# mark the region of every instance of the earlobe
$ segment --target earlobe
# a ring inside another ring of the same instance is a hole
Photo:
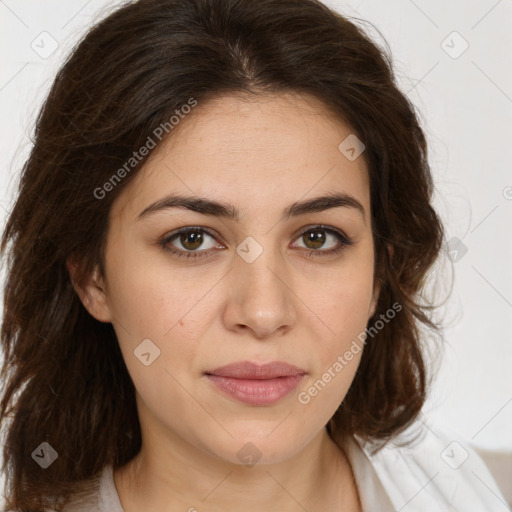
[[[379,296],[380,288],[378,284],[375,284],[370,307],[368,318],[371,318],[375,313],[378,301]]]
[[[97,266],[90,277],[89,275],[83,284],[78,283],[76,279],[78,268],[78,263],[69,258],[66,263],[72,284],[80,300],[86,309],[93,317],[99,321],[107,323],[111,322],[111,318],[110,309],[107,302],[107,297],[104,285]]]
[[[394,248],[391,244],[387,244],[387,245],[389,256],[390,261],[392,262],[394,252]]]
[[[375,313],[377,306],[380,294],[381,283],[377,279],[374,282],[374,288],[372,296],[372,299],[369,311],[369,315],[368,318],[371,318]],[[392,261],[394,250],[393,246],[391,244],[387,244],[387,248],[389,256],[390,261]]]

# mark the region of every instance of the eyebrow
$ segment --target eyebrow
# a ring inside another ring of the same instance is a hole
[[[238,221],[240,217],[239,211],[234,205],[195,196],[188,196],[173,194],[169,194],[146,207],[136,218],[137,221],[141,220],[154,213],[173,208],[182,208],[206,215],[224,218],[231,220]],[[294,217],[310,213],[318,212],[340,207],[349,208],[359,212],[366,223],[365,210],[362,204],[354,197],[345,193],[332,193],[332,194],[321,196],[315,198],[293,203],[284,209],[281,219],[281,221]]]

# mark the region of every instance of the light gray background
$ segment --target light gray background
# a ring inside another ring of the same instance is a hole
[[[438,299],[442,299],[451,279],[455,280],[453,294],[440,311],[446,321],[444,361],[425,411],[425,422],[448,423],[477,447],[512,452],[512,280],[511,276],[512,240],[510,233],[512,214],[512,128],[512,0],[459,1],[427,0],[355,1],[326,3],[344,14],[372,22],[381,32],[390,46],[400,86],[418,108],[430,145],[430,160],[436,183],[435,204],[445,223],[449,239],[453,239],[454,274],[450,270],[448,250],[432,280]],[[0,81],[1,134],[0,141],[0,220],[3,225],[12,200],[18,172],[29,149],[34,118],[57,70],[68,51],[88,27],[119,3],[96,0],[0,0],[0,34],[2,57]],[[378,33],[368,26],[374,40],[383,45]],[[59,47],[48,57],[53,45]]]

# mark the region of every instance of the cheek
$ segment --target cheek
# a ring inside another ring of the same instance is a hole
[[[331,272],[328,277],[315,276],[318,285],[313,293],[309,293],[306,303],[324,326],[326,344],[327,350],[342,349],[355,336],[365,329],[370,315],[370,307],[372,302],[373,286],[373,274],[371,265],[356,265],[352,267],[347,264],[337,270]]]
[[[165,263],[165,259],[152,257],[147,251],[137,250],[136,244],[128,250],[129,243],[120,241],[117,246],[118,250],[112,253],[108,275],[109,287],[109,305],[114,317],[124,330],[124,334],[143,339],[152,336],[157,340],[167,336],[172,329],[179,327],[178,322],[199,299],[200,291],[187,276],[186,272],[180,272]],[[126,250],[121,250],[122,245],[126,246]]]
[[[358,261],[352,261],[330,272],[330,279],[317,279],[317,283],[324,283],[316,288],[316,292],[308,297],[308,305],[318,319],[316,341],[313,348],[317,364],[314,367],[314,373],[305,385],[313,388],[304,389],[307,394],[303,400],[314,402],[318,405],[322,402],[324,406],[336,408],[348,390],[354,377],[360,362],[365,343],[365,332],[368,322],[373,290],[373,259],[361,257]]]
[[[363,345],[359,343],[352,346],[345,340],[338,340],[326,347],[319,357],[317,371],[311,374],[297,394],[297,401],[301,419],[313,429],[319,429],[326,425],[343,401],[351,385],[360,362],[363,349]]]
[[[346,307],[338,301],[338,308],[330,319],[333,333],[316,343],[314,348],[315,356],[314,370],[299,391],[297,398],[299,403],[306,409],[308,418],[316,418],[321,423],[325,424],[334,413],[344,399],[351,385],[359,366],[364,348],[364,334],[367,323],[367,316],[359,311],[353,301]],[[367,307],[366,301],[362,301],[360,308]]]

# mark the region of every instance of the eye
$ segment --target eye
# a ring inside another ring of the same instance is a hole
[[[332,228],[328,228],[320,225],[306,230],[302,232],[298,239],[304,242],[303,248],[309,251],[308,255],[313,256],[322,256],[335,254],[341,251],[348,246],[353,245],[354,242],[348,237],[341,232]]]
[[[175,233],[163,239],[160,243],[164,249],[169,251],[174,254],[179,258],[183,257],[188,258],[196,258],[201,257],[209,253],[210,249],[214,248],[216,244],[211,242],[205,246],[205,240],[211,239],[215,242],[215,237],[204,228],[192,227],[188,227],[182,229]],[[198,251],[201,247],[202,249]]]

